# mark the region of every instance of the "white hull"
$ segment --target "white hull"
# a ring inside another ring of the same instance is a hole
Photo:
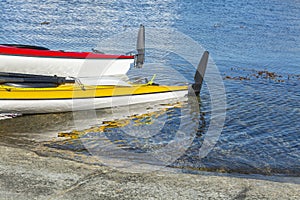
[[[99,77],[103,75],[123,75],[127,73],[130,67],[134,60],[132,59],[87,59],[65,58],[34,57],[20,56],[4,55],[0,55],[0,72],[5,72],[24,73],[46,75],[54,75],[66,77],[66,76],[77,77]]]
[[[174,91],[170,92],[136,95],[126,96],[104,97],[96,98],[74,99],[40,100],[0,100],[0,113],[20,113],[24,114],[47,113],[64,112],[75,111],[96,109],[113,107],[118,106],[122,106],[160,101],[171,99],[176,99],[180,100],[187,95],[187,91]]]

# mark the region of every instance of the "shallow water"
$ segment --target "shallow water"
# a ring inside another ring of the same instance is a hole
[[[141,22],[148,28],[164,28],[178,31],[190,37],[207,49],[219,69],[225,85],[227,105],[225,126],[215,146],[206,157],[199,158],[199,152],[211,121],[211,106],[208,88],[204,87],[201,96],[200,114],[198,113],[198,127],[191,142],[186,145],[178,159],[168,165],[173,167],[187,169],[258,174],[296,176],[300,175],[300,68],[300,2],[295,0],[279,1],[232,1],[228,2],[214,1],[182,1],[168,0],[156,2],[150,1],[137,2],[133,1],[109,1],[100,3],[88,1],[67,2],[54,0],[37,2],[23,1],[1,1],[0,43],[16,43],[42,45],[55,49],[88,51],[95,47],[113,52],[128,52],[134,50],[136,44],[125,41],[118,41],[110,46],[99,46],[104,39],[130,29],[136,30]],[[171,108],[155,118],[150,116],[143,116],[138,126],[128,113],[117,117],[109,111],[100,111],[101,116],[98,124],[91,123],[86,126],[102,126],[104,121],[113,121],[119,118],[127,120],[126,126],[114,126],[98,132],[94,129],[86,132],[81,137],[98,136],[105,135],[128,151],[147,152],[167,144],[177,131],[182,119],[185,108]],[[50,115],[24,116],[0,121],[1,129],[0,138],[16,138],[19,143],[28,141],[45,142],[46,147],[70,150],[89,155],[79,139],[58,137],[60,132],[69,132],[78,128],[74,122],[74,114],[52,114]],[[171,53],[166,53],[161,49],[170,45],[157,43],[157,49],[148,49],[146,62],[157,64],[145,66],[142,70],[133,69],[128,75],[131,79],[145,76],[150,78],[154,73],[158,74],[156,81],[167,84],[178,84],[192,81],[193,69],[190,64]],[[142,139],[136,135],[130,137],[123,133],[125,129],[131,133],[150,134],[157,134],[156,139]],[[186,130],[193,128],[194,124],[183,124]],[[275,76],[268,76],[262,71],[274,72]],[[175,40],[171,44],[178,45],[175,34]],[[131,38],[135,38],[136,32],[132,32]],[[46,21],[50,24],[40,24]],[[103,121],[103,117],[110,118]],[[85,126],[82,130],[87,130]]]

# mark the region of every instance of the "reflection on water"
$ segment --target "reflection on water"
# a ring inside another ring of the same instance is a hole
[[[20,116],[20,114],[12,113],[0,113],[0,120],[10,119],[16,117]]]
[[[172,108],[172,109],[176,108],[180,108],[180,107],[182,103],[178,102],[177,104],[164,105],[160,104],[161,108],[155,108],[160,110],[153,111],[152,112],[150,108],[145,110],[149,112],[145,113],[141,114],[141,113],[128,116],[124,119],[116,119],[112,121],[102,121],[102,124],[98,126],[89,128],[84,130],[73,130],[70,132],[62,132],[58,133],[58,137],[62,137],[66,138],[77,139],[86,134],[93,132],[103,133],[104,132],[108,129],[115,128],[119,128],[131,125],[138,127],[136,126],[150,125],[154,124],[161,115],[166,114],[166,112]],[[136,108],[135,110],[134,108],[135,112],[137,112]],[[144,133],[139,133],[142,134]]]
[[[141,163],[150,163],[156,165],[164,166],[159,160],[159,152],[165,154],[168,150],[173,161],[184,153],[192,141],[198,128],[198,119],[191,119],[191,114],[196,116],[197,111],[187,115],[186,114],[190,105],[186,102],[181,103],[163,104],[152,105],[137,105],[128,109],[137,113],[124,118],[111,120],[101,120],[101,123],[92,127],[82,130],[74,130],[67,132],[58,133],[58,136],[67,139],[60,141],[56,141],[43,143],[45,146],[56,149],[71,150],[81,154],[97,156],[101,158],[102,163],[110,159],[115,158],[123,160],[127,162],[134,162],[136,166]],[[155,153],[155,159],[152,157],[151,153]],[[118,108],[118,113],[120,113],[120,108]],[[128,112],[127,107],[125,113]]]

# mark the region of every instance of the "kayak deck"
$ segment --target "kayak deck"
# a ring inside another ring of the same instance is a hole
[[[61,85],[55,88],[20,88],[3,85],[0,85],[0,100],[34,100],[57,99],[63,99],[98,98],[104,97],[125,96],[162,93],[177,91],[184,91],[189,88],[186,86],[167,86],[149,85],[145,84],[143,85],[121,86],[90,86],[74,84],[64,84],[66,85]]]

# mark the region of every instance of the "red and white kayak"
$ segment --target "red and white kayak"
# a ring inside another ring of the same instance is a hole
[[[125,75],[133,63],[135,67],[142,67],[144,62],[145,50],[145,30],[143,25],[140,25],[137,40],[137,55],[116,55],[93,52],[69,52],[58,50],[51,50],[44,47],[27,45],[17,44],[0,44],[0,72],[47,75],[55,75],[65,77],[90,77],[88,78],[112,75]]]
[[[0,45],[0,71],[3,72],[26,73],[31,73],[43,75],[71,76],[74,77],[94,77],[104,75],[119,75],[126,74],[134,60],[135,56],[129,55],[115,55],[87,52],[70,52],[51,50],[43,47],[23,45],[4,44],[6,45]]]

